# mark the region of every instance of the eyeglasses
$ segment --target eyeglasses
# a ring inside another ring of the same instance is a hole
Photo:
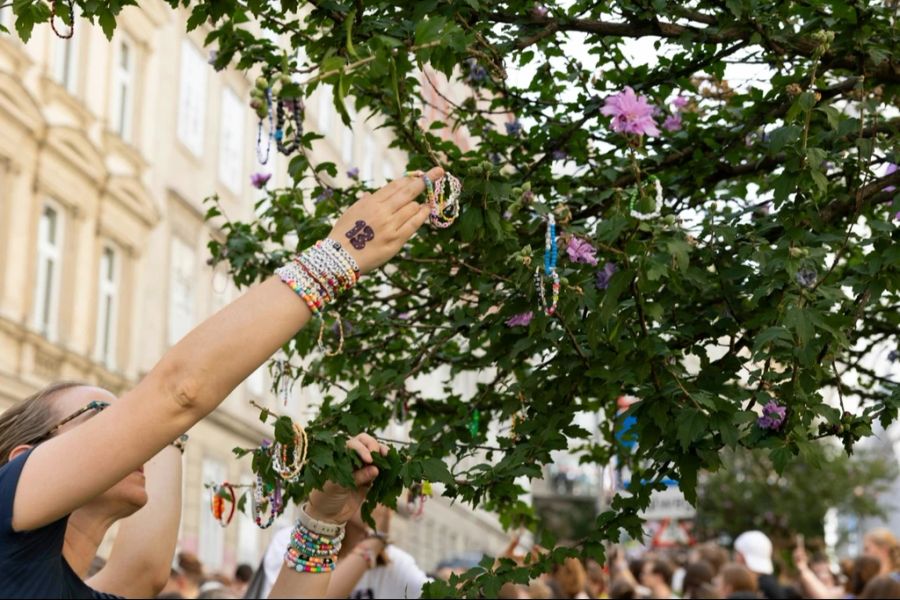
[[[33,441],[31,445],[37,444],[47,440],[60,428],[70,422],[87,412],[94,411],[100,412],[109,406],[109,402],[99,401],[91,401],[86,405],[68,416],[59,422]]]

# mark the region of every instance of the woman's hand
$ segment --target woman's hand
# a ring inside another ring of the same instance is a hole
[[[311,493],[307,509],[308,513],[312,518],[328,522],[342,524],[347,522],[357,511],[362,503],[371,484],[378,475],[378,468],[372,464],[373,460],[372,454],[377,452],[383,456],[387,454],[388,448],[378,442],[370,435],[363,433],[348,440],[347,447],[357,453],[364,463],[362,467],[354,471],[353,475],[356,487],[352,489],[345,488],[334,482],[327,482],[322,491],[316,490]]]
[[[370,272],[385,263],[398,253],[406,242],[428,218],[430,206],[416,202],[416,198],[425,191],[423,178],[414,176],[405,176],[389,183],[373,194],[364,196],[347,209],[335,224],[329,237],[340,242],[358,263],[362,273]],[[427,174],[433,181],[443,176],[444,172],[440,167],[434,167]]]

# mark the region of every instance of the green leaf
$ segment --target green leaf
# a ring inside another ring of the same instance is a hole
[[[786,312],[784,320],[784,324],[795,331],[800,345],[804,346],[808,344],[811,339],[814,332],[813,324],[807,316],[807,310],[796,306],[791,306]]]
[[[416,45],[422,45],[437,40],[440,36],[442,31],[445,27],[447,22],[446,18],[439,16],[434,16],[422,20],[416,25],[415,32],[415,41]]]
[[[116,20],[114,14],[108,10],[102,10],[97,13],[99,23],[107,39],[111,40],[115,31],[116,25]]]
[[[693,408],[686,408],[678,412],[677,423],[678,424],[677,437],[683,450],[687,450],[693,442],[698,441],[706,429],[707,423],[707,419],[705,415],[699,411]]]

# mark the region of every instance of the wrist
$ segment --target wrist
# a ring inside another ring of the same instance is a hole
[[[338,521],[330,513],[317,509],[312,502],[307,502],[299,507],[299,520],[305,527],[318,534],[331,535],[337,535],[344,531],[346,522]]]

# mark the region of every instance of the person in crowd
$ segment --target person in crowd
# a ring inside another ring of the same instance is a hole
[[[617,577],[612,580],[609,593],[609,598],[615,600],[633,600],[641,597],[638,593],[637,589],[630,579],[622,577]]]
[[[773,600],[778,600],[795,597],[795,593],[780,584],[774,574],[774,565],[772,561],[773,548],[771,540],[765,534],[760,531],[753,530],[742,533],[734,541],[735,560],[746,567],[756,575],[758,591],[766,598]]]
[[[756,574],[743,564],[733,563],[729,563],[724,566],[717,577],[720,579],[720,589],[722,598],[732,599],[759,598],[758,591],[758,579]]]
[[[420,598],[423,585],[428,582],[428,577],[418,566],[413,557],[389,541],[390,524],[393,512],[388,508],[380,505],[372,513],[377,527],[373,531],[363,522],[361,514],[357,513],[348,523],[337,568],[335,572],[335,582],[328,592],[335,597],[362,599],[397,598]],[[283,528],[273,536],[262,563],[266,582],[261,589],[262,597],[266,597],[279,573],[283,560],[284,549],[290,540],[291,528]]]
[[[877,558],[881,564],[880,575],[888,575],[892,573],[900,572],[900,544],[895,536],[888,529],[880,528],[868,532],[864,537],[864,554],[870,556]]]
[[[587,586],[587,574],[581,561],[578,558],[570,557],[554,567],[552,575],[552,580],[557,591],[556,598],[571,599],[585,599],[590,597],[586,594]]]
[[[718,544],[712,541],[708,541],[700,544],[691,551],[689,555],[689,562],[692,563],[702,561],[706,562],[712,569],[714,575],[719,573],[722,567],[730,561],[728,552]]]
[[[195,553],[182,551],[177,554],[177,561],[178,567],[176,570],[179,591],[184,598],[191,599],[197,598],[201,591],[201,587],[206,579],[206,574],[202,563]]]
[[[587,590],[590,597],[595,598],[603,598],[606,594],[608,585],[607,576],[602,567],[597,561],[591,558],[586,561],[585,565],[587,576]]]
[[[672,588],[672,581],[674,570],[673,564],[663,558],[652,558],[644,562],[642,569],[640,580],[643,586],[650,590],[650,597],[660,599],[676,598],[673,593]]]
[[[859,597],[861,599],[900,599],[900,577],[893,573],[886,575],[881,575],[877,576],[868,582]]]
[[[682,597],[686,599],[692,599],[697,598],[702,586],[712,583],[715,573],[712,566],[706,560],[698,560],[687,565],[682,585]]]
[[[309,322],[319,302],[290,277],[304,279],[293,260],[277,275],[256,286],[190,332],[164,355],[157,365],[132,389],[118,398],[101,388],[77,384],[54,385],[33,395],[0,415],[0,595],[8,597],[102,597],[107,594],[150,598],[165,586],[175,545],[180,514],[181,464],[177,443],[185,432],[215,409],[240,384]],[[307,250],[302,256],[317,256],[329,276],[350,286],[358,274],[365,274],[391,259],[428,218],[429,207],[414,201],[425,189],[423,178],[408,175],[357,201],[337,220],[330,238],[341,240],[365,223],[366,239],[357,245],[324,242]],[[360,434],[347,443],[365,463],[354,474],[357,489],[346,489],[329,482],[323,491],[311,494],[306,515],[309,526],[328,532],[340,527],[352,516],[378,470],[372,463],[372,452],[387,452],[373,437]],[[271,593],[277,596],[325,596],[332,574],[283,569]],[[86,583],[86,574],[109,527],[124,519],[105,568]],[[433,181],[443,174],[438,166],[427,173]]]
[[[847,598],[858,598],[862,593],[868,583],[873,579],[879,575],[881,568],[881,561],[875,557],[863,555],[853,559],[852,564],[845,588]]]
[[[248,564],[241,564],[236,567],[233,581],[231,587],[237,598],[242,598],[254,573],[252,566]]]

